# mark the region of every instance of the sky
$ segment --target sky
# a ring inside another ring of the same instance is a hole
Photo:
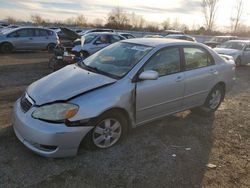
[[[105,20],[107,17],[107,13],[110,12],[113,8],[118,6],[122,8],[125,12],[130,13],[134,12],[135,14],[142,15],[148,21],[160,23],[167,19],[175,20],[177,18],[181,23],[185,23],[191,27],[195,25],[202,26],[204,22],[203,15],[201,9],[201,0],[70,0],[72,1],[64,0],[55,1],[51,0],[0,0],[0,20],[2,20],[9,16],[19,19],[26,20],[26,21],[30,19],[30,15],[37,14],[41,15],[43,18],[55,21],[59,21],[82,14],[84,14],[88,21],[91,22],[95,19],[98,18]],[[230,26],[230,19],[236,0],[220,0],[217,11],[217,19],[216,26],[220,28],[224,27],[225,28]],[[244,11],[242,17],[242,22],[245,24],[250,26],[250,0],[244,0]]]

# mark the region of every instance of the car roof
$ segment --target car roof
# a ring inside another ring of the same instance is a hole
[[[230,40],[226,42],[238,42],[249,43],[250,41],[250,40]]]
[[[101,35],[105,34],[112,35],[120,35],[114,32],[92,32],[90,33],[86,33],[89,34]]]
[[[124,41],[128,42],[142,45],[154,47],[159,47],[171,45],[178,44],[196,44],[196,43],[188,41],[181,40],[177,39],[165,38],[136,38],[132,39],[128,39]]]
[[[230,38],[234,37],[235,38],[239,38],[236,36],[215,36],[213,37],[220,38]]]

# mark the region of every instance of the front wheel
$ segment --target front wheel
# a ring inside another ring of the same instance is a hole
[[[241,66],[241,58],[239,57],[238,56],[235,62],[236,66]]]
[[[94,124],[95,126],[88,136],[88,143],[87,148],[94,148],[105,149],[110,147],[114,145],[120,141],[127,133],[128,126],[128,122],[126,118],[123,114],[114,112],[109,112],[102,115],[98,118],[95,120],[93,120],[91,124]]]
[[[12,44],[8,43],[3,43],[1,46],[1,52],[4,53],[11,53],[13,50],[13,48]]]

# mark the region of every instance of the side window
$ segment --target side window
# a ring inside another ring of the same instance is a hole
[[[104,44],[111,43],[109,41],[109,37],[106,35],[102,35],[99,37],[98,38],[95,42],[95,44]]]
[[[17,32],[13,32],[9,34],[8,33],[7,37],[17,37],[18,33],[17,35]]]
[[[211,56],[204,50],[197,48],[188,47],[183,49],[184,50],[185,62],[185,70],[190,70],[199,68],[208,66],[213,64],[213,60]]]
[[[38,35],[35,36],[48,36],[47,30],[41,29],[36,29],[37,32],[38,30]]]
[[[119,36],[113,35],[109,35],[110,39],[110,42],[113,43],[114,43],[121,40]]]
[[[21,29],[17,31],[16,32],[19,37],[30,37],[34,36],[34,30],[32,29]]]
[[[179,48],[169,48],[158,51],[156,54],[153,55],[153,56],[147,63],[144,68],[144,71],[149,70],[153,70],[158,72],[160,77],[161,76],[162,76],[179,72],[180,70],[180,53]]]

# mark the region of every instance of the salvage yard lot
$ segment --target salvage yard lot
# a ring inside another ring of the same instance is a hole
[[[81,147],[78,156],[73,158],[55,159],[49,159],[38,156],[27,149],[15,138],[11,124],[11,111],[15,100],[20,97],[30,83],[50,73],[47,65],[49,56],[46,52],[21,52],[8,55],[0,54],[0,172],[0,187],[58,187],[62,186],[71,187],[169,187],[250,187],[250,159],[249,155],[250,145],[250,66],[241,67],[237,69],[236,74],[237,78],[235,86],[217,112],[212,116],[199,115],[186,111],[132,130],[129,136],[121,143],[107,150],[89,151]],[[215,164],[216,168],[206,168],[208,163]]]

